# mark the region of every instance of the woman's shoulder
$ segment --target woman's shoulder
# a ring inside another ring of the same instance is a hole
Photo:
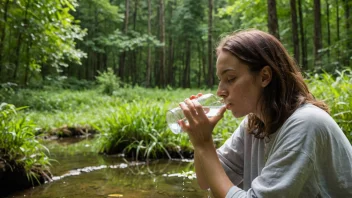
[[[339,128],[334,120],[327,112],[320,108],[312,104],[307,103],[309,104],[304,104],[297,109],[286,121],[283,125],[283,127],[293,125],[298,126],[296,125],[301,125],[309,128],[306,129],[315,128],[323,128],[327,127],[329,128],[332,126],[337,127]]]

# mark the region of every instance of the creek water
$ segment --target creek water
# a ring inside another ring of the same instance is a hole
[[[96,154],[92,148],[92,140],[84,140],[78,142],[57,140],[46,144],[50,151],[50,157],[57,161],[52,162],[51,171],[54,176],[52,181],[39,186],[24,190],[13,194],[7,197],[15,198],[24,197],[49,198],[73,198],[116,197],[133,198],[150,197],[157,198],[166,197],[170,198],[177,197],[188,198],[198,197],[203,198],[210,197],[210,192],[199,189],[193,170],[193,163],[189,160],[155,160],[148,163],[142,162],[138,162],[117,156],[108,156]]]

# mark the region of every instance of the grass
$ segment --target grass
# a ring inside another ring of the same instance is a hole
[[[147,89],[139,87],[124,86],[108,81],[100,80],[113,85],[95,87],[88,90],[75,90],[55,89],[51,88],[38,90],[20,90],[7,99],[18,106],[30,106],[21,113],[32,121],[35,127],[47,131],[53,128],[65,126],[91,126],[100,132],[94,147],[97,152],[112,153],[123,152],[137,159],[179,157],[190,157],[192,153],[192,147],[186,134],[175,135],[166,127],[165,114],[168,109],[177,106],[178,102],[183,100],[191,95],[199,92],[206,93],[214,93],[214,90],[179,89]],[[352,111],[352,74],[350,70],[337,73],[336,77],[326,73],[319,75],[308,75],[307,81],[311,91],[316,98],[325,100],[330,106],[331,114],[343,130],[348,138],[352,142]],[[217,146],[221,145],[235,130],[241,120],[233,118],[228,111],[214,130],[214,139]],[[115,89],[106,88],[110,86]]]
[[[24,108],[17,108],[13,105],[5,103],[1,103],[0,106],[0,161],[3,161],[11,170],[16,169],[24,169],[27,175],[27,178],[33,183],[35,179],[39,183],[40,176],[46,176],[49,172],[50,160],[46,154],[47,149],[40,143],[35,139],[34,132],[34,123],[24,117],[20,116],[17,112]]]

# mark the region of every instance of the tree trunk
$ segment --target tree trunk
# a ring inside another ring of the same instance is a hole
[[[340,40],[340,26],[339,22],[340,24],[339,8],[339,0],[335,0],[336,6],[336,38],[337,38],[336,40],[337,44]],[[337,47],[337,60],[339,63],[340,59],[340,49],[341,48]]]
[[[186,45],[186,55],[185,66],[183,78],[183,88],[190,88],[190,71],[191,55],[191,41],[188,39],[187,38]]]
[[[298,5],[299,17],[300,35],[300,36],[301,54],[302,52],[301,60],[302,58],[301,66],[303,70],[307,70],[308,69],[307,56],[307,46],[305,37],[304,26],[303,18],[302,7],[301,0],[298,0]]]
[[[175,84],[174,81],[174,49],[173,34],[170,30],[169,32],[169,45],[168,56],[168,60],[167,69],[168,67],[167,74],[167,84],[169,84],[172,86],[176,85]],[[171,4],[170,14],[170,18],[169,23],[170,25],[172,22],[173,14],[173,10],[176,6],[176,0],[174,0]]]
[[[137,59],[138,49],[136,48],[130,53],[132,53],[131,64],[131,75],[133,84],[136,84],[137,82]],[[138,11],[139,0],[135,0],[134,8],[133,19],[133,30],[136,31],[136,22]]]
[[[268,8],[268,25],[269,33],[273,35],[278,39],[280,39],[279,35],[279,31],[277,15],[276,2],[276,0],[267,0]]]
[[[30,70],[30,55],[31,41],[29,41],[27,45],[26,52],[26,61],[24,81],[24,85],[25,87],[28,83],[28,79]]]
[[[327,64],[330,65],[330,55],[331,39],[330,24],[330,14],[329,9],[330,5],[328,0],[326,0],[326,7],[327,23],[327,41],[328,45],[327,52]]]
[[[322,38],[321,19],[321,7],[320,0],[314,0],[314,64],[315,68],[320,68],[322,64],[321,55],[321,53],[319,53],[319,50],[322,49]]]
[[[208,0],[209,9],[208,10],[208,80],[208,87],[211,88],[214,84],[214,75],[213,56],[213,45],[212,38],[213,40],[212,33],[212,28],[213,18],[212,14],[213,10],[213,0]]]
[[[300,58],[299,45],[298,30],[297,17],[296,4],[296,0],[290,0],[291,19],[292,29],[292,39],[294,50],[294,57],[298,65],[300,62]]]
[[[25,24],[23,32],[20,31],[22,30],[19,30],[19,34],[17,40],[15,52],[15,67],[12,78],[14,79],[12,80],[16,80],[20,61],[20,53],[22,44],[23,34],[28,27],[28,25],[29,25],[27,20],[28,10],[30,5],[30,1],[32,0],[27,0],[25,11],[25,15],[23,20],[23,24]]]
[[[344,58],[344,66],[349,66],[350,61],[350,57],[352,57],[351,53],[352,51],[352,38],[350,29],[351,25],[351,20],[352,20],[350,16],[350,7],[349,2],[351,2],[351,0],[344,0],[345,10],[345,19],[346,37],[346,48],[348,52]]]
[[[0,44],[0,79],[2,79],[2,70],[3,64],[2,66],[3,58],[3,51],[4,45],[6,34],[6,27],[8,14],[8,10],[9,0],[6,0],[5,5],[4,3],[4,8],[3,21],[4,27],[0,26],[1,31]]]
[[[151,48],[149,42],[148,45],[148,49],[147,60],[146,77],[146,87],[150,87],[151,71],[152,70],[151,67]],[[151,0],[148,0],[148,35],[151,36]]]
[[[125,65],[126,53],[125,48],[121,54],[120,53],[119,64],[119,75],[121,80],[124,81],[125,79]],[[125,0],[125,13],[124,24],[123,33],[126,34],[127,34],[128,28],[129,9],[129,0]]]
[[[159,32],[160,43],[165,43],[165,27],[164,8],[164,0],[159,0],[159,10],[160,8],[159,17],[159,28],[160,26]],[[161,87],[165,87],[165,45],[164,45],[160,47],[160,64],[159,69],[160,67],[159,79],[160,85]]]

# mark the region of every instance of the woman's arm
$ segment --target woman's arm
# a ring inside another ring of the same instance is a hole
[[[206,180],[205,177],[204,172],[201,168],[200,160],[198,156],[199,155],[197,151],[194,151],[194,162],[195,170],[197,178],[198,185],[199,185],[201,189],[205,190],[209,189],[209,185]]]
[[[209,185],[214,197],[225,197],[229,190],[233,185],[229,178],[227,176],[219,160],[217,155],[216,150],[212,142],[205,144],[200,147],[195,147],[195,162],[197,178],[199,185],[203,188],[208,188]],[[198,175],[202,177],[198,179]]]

